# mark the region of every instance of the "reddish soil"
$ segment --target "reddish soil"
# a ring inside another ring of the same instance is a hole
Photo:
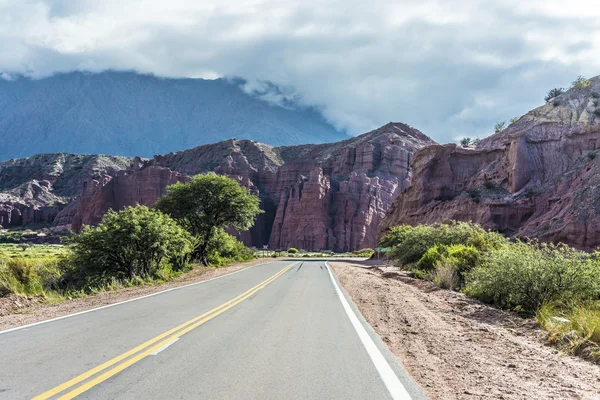
[[[340,262],[330,262],[343,287],[351,296],[363,315],[387,344],[390,349],[402,362],[412,376],[426,391],[431,399],[600,399],[600,367],[578,358],[561,354],[554,348],[545,344],[545,333],[538,328],[535,321],[523,319],[468,298],[462,294],[437,288],[428,282],[412,279],[394,267],[376,267]]]
[[[12,295],[0,298],[0,330],[7,329],[82,311],[103,306],[146,295],[172,288],[206,280],[243,269],[250,266],[275,260],[271,259],[257,259],[247,263],[237,264],[220,268],[211,268],[198,267],[167,283],[124,288],[113,291],[102,292],[89,296],[77,298],[56,304],[49,304],[41,298]]]

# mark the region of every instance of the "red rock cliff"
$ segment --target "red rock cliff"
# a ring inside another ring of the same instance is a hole
[[[251,230],[237,235],[248,244],[259,246],[269,243],[272,248],[296,247],[311,250],[334,250],[343,251],[375,246],[380,221],[396,195],[409,184],[411,175],[409,167],[413,151],[434,142],[420,132],[403,124],[391,123],[382,128],[354,138],[332,144],[273,147],[251,141],[230,140],[170,154],[155,156],[153,160],[138,163],[138,171],[121,172],[115,177],[107,175],[88,181],[79,200],[77,211],[73,220],[73,229],[78,230],[84,224],[96,224],[109,208],[117,209],[136,203],[152,205],[168,184],[193,174],[211,171],[227,175],[237,180],[261,198],[261,207],[265,210]]]
[[[412,162],[413,184],[399,195],[393,203],[380,227],[382,231],[399,224],[431,223],[449,219],[470,220],[510,235],[536,237],[544,240],[561,241],[580,248],[591,249],[600,245],[600,157],[596,157],[600,142],[600,78],[593,78],[589,87],[580,90],[572,89],[522,117],[503,131],[483,140],[474,148],[462,148],[455,145],[433,145],[416,152]]]

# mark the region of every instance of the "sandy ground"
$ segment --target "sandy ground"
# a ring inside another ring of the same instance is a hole
[[[198,267],[167,283],[125,288],[114,291],[98,293],[87,297],[77,298],[56,304],[49,304],[38,298],[26,298],[13,295],[6,297],[0,298],[0,330],[7,329],[65,315],[111,304],[137,297],[154,293],[171,288],[206,280],[236,271],[254,265],[279,260],[274,258],[257,259],[247,263],[235,264],[227,267],[217,268],[206,268]]]
[[[366,269],[364,265],[335,262],[330,262],[337,276],[366,319],[399,358],[413,377],[427,392],[432,399],[600,399],[600,367],[581,359],[561,354],[552,347],[544,344],[545,333],[538,329],[534,321],[522,319],[470,299],[459,293],[438,289],[428,282],[412,279],[392,267]]]

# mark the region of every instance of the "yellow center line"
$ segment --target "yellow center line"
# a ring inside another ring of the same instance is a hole
[[[248,298],[288,271],[295,263],[292,263],[271,277],[225,303],[188,321],[183,323],[176,327],[143,343],[136,347],[81,374],[76,377],[41,394],[32,399],[37,400],[47,399],[76,385],[135,354],[147,349],[141,353],[74,390],[60,397],[60,399],[70,399],[86,391],[149,355],[170,341],[185,334],[226,311]]]

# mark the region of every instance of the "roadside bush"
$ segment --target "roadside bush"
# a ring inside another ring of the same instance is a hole
[[[498,248],[507,243],[507,239],[497,233],[484,230],[481,226],[468,222],[453,222],[431,225],[418,225],[414,227],[408,225],[404,225],[392,228],[388,234],[381,239],[381,244],[387,247],[392,247],[390,257],[405,265],[419,261],[428,250],[436,245],[447,245],[462,244],[468,246],[473,246],[480,251]]]
[[[533,243],[517,242],[489,252],[483,262],[466,275],[466,293],[470,296],[506,309],[512,309],[532,316],[542,304],[554,302],[580,301],[600,298],[600,270],[598,262],[584,253],[561,244]]]
[[[4,259],[0,260],[0,297],[13,293],[25,296],[46,296],[52,290],[57,290],[63,272],[65,268],[63,259],[56,257],[49,257],[45,259],[39,258],[34,259],[18,257],[19,258]]]
[[[227,264],[238,262],[245,262],[254,259],[254,255],[253,251],[235,238],[221,229],[219,229],[212,237],[209,246],[207,257],[209,264],[213,266],[223,266]]]
[[[78,288],[102,287],[115,280],[120,281],[132,280],[137,277],[143,279],[155,277],[161,268],[178,272],[188,265],[193,247],[193,237],[167,215],[157,211],[149,210],[146,206],[126,207],[118,213],[110,210],[103,218],[99,226],[92,228],[86,227],[81,234],[65,240],[71,247],[73,254],[71,258],[72,267],[69,274],[68,283]]]
[[[295,248],[289,248],[287,251],[287,253],[292,254],[297,254],[298,252],[299,251]]]
[[[369,248],[365,248],[355,251],[352,252],[352,255],[358,257],[363,257],[370,258],[375,252],[373,249]]]
[[[453,273],[452,276],[452,289],[458,289],[463,286],[464,279],[464,275],[472,270],[480,263],[481,257],[481,253],[472,245],[457,244],[451,245],[435,245],[428,249],[418,262],[415,268],[425,272],[430,272],[436,270],[432,274],[435,284],[435,277],[441,275],[447,278],[444,282],[444,286],[448,286],[449,282],[449,273],[446,269],[451,268]]]
[[[441,288],[451,290],[456,290],[459,285],[459,280],[458,275],[454,264],[448,260],[440,262],[436,263],[435,270],[432,275],[432,280],[435,285]]]
[[[549,334],[548,342],[555,344],[564,349],[571,354],[581,356],[592,361],[600,364],[600,301],[588,301],[577,304],[568,305],[557,303],[547,303],[541,306],[536,313],[536,320]]]

